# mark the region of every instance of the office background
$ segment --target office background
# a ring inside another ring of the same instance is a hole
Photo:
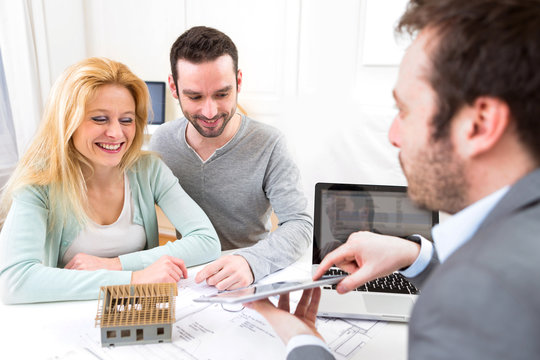
[[[387,132],[395,112],[391,92],[397,76],[399,63],[409,39],[394,39],[393,26],[405,7],[404,0],[86,0],[0,0],[0,45],[4,77],[2,98],[11,106],[0,108],[2,119],[0,126],[0,184],[8,177],[18,155],[23,152],[35,131],[51,84],[67,66],[86,57],[105,56],[125,63],[145,81],[166,81],[169,71],[169,49],[174,40],[185,30],[196,25],[216,27],[229,35],[239,49],[239,66],[243,72],[243,86],[238,101],[250,117],[277,127],[285,133],[291,151],[301,170],[304,188],[312,211],[313,186],[318,181],[406,185],[406,181],[399,167],[397,152],[387,141]],[[166,92],[166,120],[170,121],[181,115],[179,104]]]

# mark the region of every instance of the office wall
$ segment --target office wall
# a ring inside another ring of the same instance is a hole
[[[394,114],[391,92],[406,41],[396,47],[393,37],[392,25],[404,8],[404,0],[156,0],[43,0],[45,9],[51,78],[56,78],[64,67],[85,56],[106,56],[124,62],[144,80],[165,81],[170,71],[168,56],[170,45],[185,29],[195,25],[213,26],[227,33],[237,43],[244,83],[238,100],[251,117],[280,128],[286,135],[290,148],[300,167],[306,193],[311,200],[313,186],[318,181],[394,184],[406,184],[397,160],[397,151],[390,146],[386,135]],[[166,116],[169,121],[180,115],[179,107],[168,93]]]

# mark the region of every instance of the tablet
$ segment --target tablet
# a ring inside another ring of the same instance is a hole
[[[233,304],[234,303],[245,303],[293,291],[317,287],[324,285],[331,285],[337,283],[346,276],[344,274],[339,276],[323,276],[320,280],[283,281],[266,284],[257,284],[238,289],[220,291],[214,294],[200,297],[193,300],[196,302],[225,303]]]

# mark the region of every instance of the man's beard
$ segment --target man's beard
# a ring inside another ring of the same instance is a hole
[[[467,182],[465,177],[464,164],[455,154],[451,142],[447,139],[441,139],[436,142],[430,141],[428,146],[418,152],[413,160],[408,164],[404,164],[400,154],[400,163],[408,182],[408,195],[418,206],[432,210],[440,210],[448,213],[453,214],[461,210],[467,206]]]
[[[211,119],[209,119],[201,115],[184,114],[188,120],[194,127],[197,131],[200,134],[204,137],[211,138],[220,136],[223,132],[226,126],[230,120],[234,115],[234,113],[230,114],[224,112],[219,114],[215,116]],[[224,119],[222,125],[216,128],[208,128],[201,125],[198,120],[211,120],[209,121],[215,120],[219,121],[220,117]]]
[[[211,119],[199,114],[194,114],[184,111],[181,100],[179,102],[180,106],[185,117],[190,122],[200,135],[204,137],[211,138],[217,137],[221,135],[225,129],[229,121],[233,118],[236,113],[236,101],[228,113],[224,112],[217,114]],[[220,117],[224,119],[222,125],[218,128],[209,129],[199,124],[198,119],[207,120],[215,120],[219,121]]]

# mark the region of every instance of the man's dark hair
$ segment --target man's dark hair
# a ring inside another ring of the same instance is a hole
[[[540,162],[540,92],[540,0],[412,0],[397,27],[397,31],[413,34],[427,28],[435,30],[435,42],[430,51],[431,68],[427,77],[437,96],[438,110],[433,119],[433,140],[448,136],[451,119],[463,105],[472,105],[479,96],[495,97],[507,103],[521,141],[536,160]]]
[[[236,46],[228,36],[220,31],[213,28],[202,26],[195,26],[181,34],[171,47],[170,58],[171,71],[175,85],[177,85],[178,77],[176,66],[178,60],[183,59],[196,64],[212,61],[224,55],[229,55],[233,61],[233,69],[236,77],[238,70],[238,54]]]

